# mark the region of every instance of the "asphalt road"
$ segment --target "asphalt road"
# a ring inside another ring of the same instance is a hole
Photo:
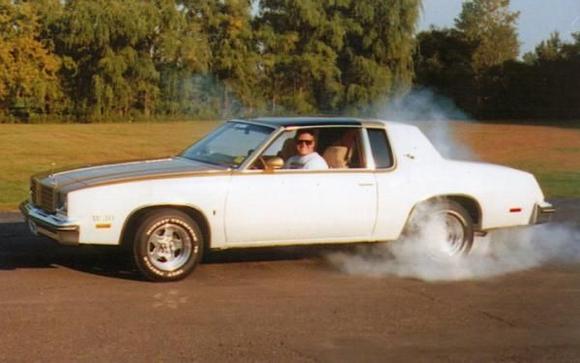
[[[566,265],[548,265],[484,280],[430,283],[416,279],[389,277],[374,278],[348,275],[337,270],[323,256],[337,248],[283,248],[236,251],[215,255],[184,281],[168,284],[157,284],[141,281],[122,255],[109,248],[80,247],[76,248],[58,246],[45,239],[30,236],[18,215],[0,213],[0,362],[37,361],[165,361],[169,362],[192,361],[465,361],[580,361],[580,262]],[[557,221],[580,224],[580,200],[557,200]]]

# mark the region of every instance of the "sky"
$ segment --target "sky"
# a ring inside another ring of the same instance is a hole
[[[519,40],[521,44],[520,51],[521,55],[529,51],[533,51],[536,45],[543,40],[547,39],[552,32],[559,31],[562,40],[570,41],[572,32],[580,32],[580,0],[511,0],[510,6],[511,10],[520,11],[518,26]],[[423,0],[423,13],[419,26],[420,30],[427,30],[431,24],[440,27],[453,27],[455,18],[461,13],[462,0]]]

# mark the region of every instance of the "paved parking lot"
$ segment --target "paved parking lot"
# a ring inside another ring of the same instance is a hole
[[[411,278],[350,276],[339,271],[323,258],[332,248],[283,248],[235,251],[215,255],[183,282],[158,284],[141,281],[124,256],[109,248],[75,248],[58,246],[45,239],[30,236],[19,216],[4,213],[0,218],[0,361],[278,361],[580,361],[580,264],[550,265],[479,281],[445,282],[431,283]],[[558,220],[576,223],[580,220],[580,200],[558,200]]]

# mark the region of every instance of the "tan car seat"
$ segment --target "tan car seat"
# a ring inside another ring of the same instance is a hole
[[[327,163],[330,168],[348,168],[347,162],[348,152],[348,148],[345,146],[328,146],[323,153],[323,157]]]

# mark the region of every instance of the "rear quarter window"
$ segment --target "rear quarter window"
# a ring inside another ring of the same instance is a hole
[[[370,144],[376,168],[381,169],[391,168],[394,164],[391,148],[386,135],[385,130],[381,129],[367,129]]]

